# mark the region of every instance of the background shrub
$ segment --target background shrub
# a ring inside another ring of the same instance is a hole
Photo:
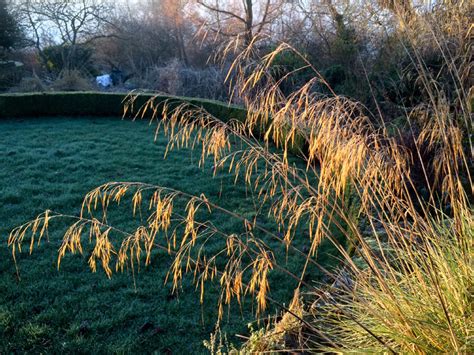
[[[154,66],[150,68],[142,75],[135,77],[128,82],[128,86],[134,88],[146,89],[178,96],[195,97],[199,97],[224,101],[228,98],[228,88],[224,81],[224,76],[222,70],[212,66],[204,68],[193,68],[185,65],[177,60],[173,60],[164,66]]]
[[[81,71],[75,69],[71,70],[67,69],[61,72],[56,80],[51,85],[52,89],[58,91],[89,91],[94,89],[93,81],[92,83],[93,78],[85,76]]]
[[[50,46],[44,49],[42,55],[48,70],[54,73],[61,73],[65,70],[78,70],[82,72],[87,73],[90,75],[97,75],[98,73],[96,69],[92,58],[93,54],[93,49],[86,45],[57,45],[55,46]]]
[[[44,92],[49,90],[48,86],[37,76],[35,74],[34,76],[22,78],[20,82],[9,90],[11,92],[25,93],[38,92]]]

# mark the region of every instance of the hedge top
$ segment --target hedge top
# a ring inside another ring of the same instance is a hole
[[[0,118],[17,117],[67,116],[123,116],[124,111],[123,108],[129,94],[125,93],[79,92],[46,92],[38,93],[0,94]],[[150,99],[154,98],[155,105],[166,101],[178,104],[183,103],[189,103],[196,106],[201,107],[219,119],[226,121],[232,119],[245,120],[246,112],[244,108],[217,101],[202,99],[170,96],[145,93],[138,93],[134,103],[135,112]]]

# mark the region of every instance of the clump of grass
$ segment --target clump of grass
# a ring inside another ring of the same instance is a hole
[[[473,223],[472,216],[465,216],[461,230],[456,230],[451,220],[428,220],[416,230],[400,235],[398,231],[389,231],[390,237],[394,250],[385,250],[394,254],[387,261],[373,256],[369,261],[375,265],[371,266],[365,263],[361,266],[351,268],[350,273],[354,282],[353,287],[335,291],[322,306],[312,308],[312,324],[325,332],[335,345],[326,347],[328,351],[350,352],[354,351],[371,352],[422,353],[471,353],[470,334],[474,326],[471,310],[472,302],[472,280],[474,273],[472,263]],[[408,237],[420,233],[417,243],[410,243]],[[319,347],[326,348],[320,342]]]
[[[469,88],[464,81],[467,55],[461,44],[455,54],[448,46],[456,37],[462,44],[468,30],[465,19],[466,9],[463,4],[444,3],[434,10],[434,16],[411,14],[407,24],[407,13],[395,11],[403,26],[404,38],[411,47],[406,50],[413,53],[413,65],[417,70],[426,94],[426,102],[410,111],[408,119],[413,140],[410,146],[403,146],[403,141],[391,140],[382,122],[378,123],[379,130],[374,137],[369,123],[360,131],[351,126],[348,134],[338,127],[342,137],[364,138],[344,152],[344,140],[326,130],[323,138],[335,143],[336,149],[329,151],[331,155],[321,156],[321,177],[326,168],[332,181],[332,190],[349,185],[360,202],[359,215],[365,219],[368,231],[356,225],[351,236],[357,246],[356,259],[341,248],[344,262],[343,272],[333,275],[334,285],[313,293],[318,298],[308,310],[307,324],[301,323],[301,329],[306,335],[299,344],[308,350],[335,352],[468,353],[473,351],[470,335],[474,327],[472,308],[472,283],[474,272],[472,265],[473,219],[469,196],[473,193],[470,166],[472,159],[472,144],[469,136],[471,129],[468,94]],[[428,46],[434,42],[434,46],[444,58],[452,58],[446,63],[448,82],[438,82],[425,68],[419,38],[430,38]],[[421,165],[424,176],[421,182],[414,179],[411,170],[415,163]],[[283,127],[297,115],[281,109],[272,113],[271,118],[283,111]],[[317,151],[328,146],[310,138],[308,155],[311,159],[312,142]],[[306,134],[300,131],[301,121],[296,120],[290,124],[296,134]],[[391,172],[383,167],[387,162],[399,166]],[[442,86],[456,88],[455,94],[443,92]],[[277,95],[270,91],[271,95],[263,96],[264,100],[273,100]],[[257,103],[256,107],[270,107],[272,103]],[[379,155],[373,166],[370,159],[371,154]],[[421,187],[429,192],[426,197],[418,192]],[[322,190],[331,189],[331,183],[325,183]],[[314,130],[306,129],[309,134],[318,137]],[[302,100],[290,105],[299,108]],[[322,115],[310,114],[311,120]],[[363,146],[369,146],[369,153],[364,152]],[[346,214],[349,222],[349,209],[341,212]],[[332,168],[342,166],[340,171]],[[332,108],[333,113],[341,114]]]

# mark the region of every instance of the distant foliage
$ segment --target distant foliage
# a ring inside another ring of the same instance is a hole
[[[16,85],[10,88],[10,92],[26,93],[39,92],[44,92],[49,90],[49,87],[37,76],[33,76],[31,77],[26,77],[22,78],[20,82]]]
[[[55,73],[59,73],[64,70],[79,70],[93,75],[97,74],[92,57],[93,55],[93,51],[91,47],[83,45],[57,45],[48,47],[43,50],[43,55],[46,62],[47,69],[51,72]]]
[[[275,57],[271,67],[271,75],[274,81],[279,83],[280,88],[284,93],[289,93],[305,84],[314,74],[310,67],[310,62],[308,58],[303,58],[290,51],[286,51],[277,54]],[[277,48],[272,46],[269,51],[275,50]]]
[[[14,16],[10,13],[7,7],[7,0],[0,0],[0,60],[4,52],[11,49],[17,45],[21,39],[21,31],[18,23]]]
[[[180,61],[175,60],[163,67],[157,66],[148,69],[145,74],[133,79],[131,82],[139,88],[152,90],[178,96],[197,97],[221,100],[225,102],[228,98],[228,88],[224,81],[224,73],[218,68],[211,66],[204,68],[194,68],[183,65]]]

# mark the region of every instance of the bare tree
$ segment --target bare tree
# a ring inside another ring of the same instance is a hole
[[[211,17],[206,24],[208,29],[222,35],[229,37],[243,36],[245,45],[248,45],[266,29],[270,26],[281,13],[285,0],[266,0],[262,1],[246,0],[236,0],[224,2],[217,0],[212,3],[208,0],[197,0],[198,4],[209,12]]]
[[[107,31],[111,34],[115,34],[115,38],[98,41],[97,51],[105,61],[115,67],[126,67],[130,70],[137,73],[143,72],[154,66],[163,66],[175,59],[186,65],[190,64],[190,52],[195,46],[193,40],[194,33],[199,26],[194,24],[187,9],[190,0],[144,0],[140,2],[132,2],[127,5],[116,8],[116,14],[112,20],[113,24]]]
[[[102,32],[103,25],[108,22],[107,18],[111,5],[105,1],[97,0],[25,0],[18,3],[19,14],[21,13],[23,20],[29,30],[31,43],[35,46],[42,58],[44,59],[43,50],[46,44],[52,44],[66,46],[71,46],[71,54],[73,54],[75,46],[80,43],[87,43],[93,40],[105,36]]]
[[[176,41],[178,58],[185,64],[188,65],[188,58],[186,50],[185,36],[185,32],[186,28],[185,23],[187,20],[185,16],[185,8],[189,2],[188,0],[161,0],[161,10],[162,14],[165,18],[167,24],[172,31]]]

